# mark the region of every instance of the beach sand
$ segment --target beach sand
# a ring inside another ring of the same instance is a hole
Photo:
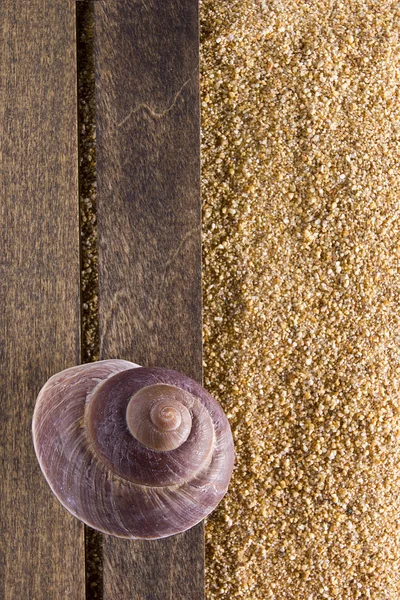
[[[205,385],[225,408],[232,426],[238,459],[229,491],[206,525],[207,599],[298,600],[373,598],[397,600],[400,596],[399,479],[400,449],[399,387],[400,347],[399,315],[400,195],[399,4],[394,2],[350,1],[201,1],[202,162]]]

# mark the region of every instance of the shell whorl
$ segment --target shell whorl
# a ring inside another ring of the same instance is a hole
[[[189,436],[192,424],[192,420],[189,408],[192,404],[191,395],[175,386],[164,384],[155,384],[141,389],[132,397],[128,405],[126,413],[127,426],[132,435],[145,446],[154,450],[163,451],[169,451],[177,448],[185,442]]]
[[[219,404],[197,383],[179,372],[158,368],[146,368],[121,360],[107,360],[67,369],[51,377],[39,393],[33,419],[33,435],[35,450],[42,470],[52,490],[64,506],[74,515],[96,529],[119,537],[157,539],[187,530],[200,521],[214,509],[226,492],[233,468],[234,454],[232,437],[228,421]]]

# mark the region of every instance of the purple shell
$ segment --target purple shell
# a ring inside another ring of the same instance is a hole
[[[52,490],[62,504],[77,518],[101,532],[125,538],[157,539],[183,532],[198,523],[212,512],[227,491],[234,463],[234,447],[229,422],[217,401],[197,382],[176,371],[159,368],[143,368],[124,360],[106,360],[67,369],[51,377],[40,391],[35,408],[32,427],[35,451],[42,471]],[[134,395],[141,389],[156,384],[166,384],[185,390],[192,422],[188,438],[176,449],[165,451],[152,450],[135,439],[128,428],[126,420],[127,406]]]

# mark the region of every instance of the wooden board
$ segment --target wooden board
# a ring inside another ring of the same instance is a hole
[[[99,259],[99,315],[101,359],[119,357],[147,366],[162,366],[179,370],[200,381],[202,375],[200,166],[198,1],[194,0],[100,0],[95,3],[95,46]],[[103,537],[104,599],[199,600],[204,597],[204,532],[201,524],[186,533],[159,541],[127,541]]]
[[[62,507],[52,494],[40,470],[34,454],[31,433],[32,414],[37,393],[50,375],[79,361],[79,237],[77,159],[75,3],[62,0],[2,0],[0,7],[0,361],[1,442],[0,447],[1,488],[0,493],[0,597],[4,600],[28,599],[35,600],[84,599],[84,551],[83,526]]]

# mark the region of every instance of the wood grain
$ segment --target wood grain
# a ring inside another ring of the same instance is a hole
[[[148,366],[156,365],[180,370],[201,382],[202,375],[200,166],[198,0],[101,0],[95,3],[95,46],[99,259],[99,318],[101,358],[121,357]],[[204,532],[201,524],[188,532],[160,541],[130,542],[104,537],[104,599],[199,600],[204,597]]]
[[[0,499],[1,555],[0,566],[0,597],[4,599],[55,600],[84,598],[84,552],[83,527],[56,500],[40,471],[33,449],[31,430],[32,415],[37,392],[50,375],[79,361],[79,233],[77,163],[75,3],[62,0],[2,0],[0,8],[0,359],[1,442],[0,449],[1,486]]]

